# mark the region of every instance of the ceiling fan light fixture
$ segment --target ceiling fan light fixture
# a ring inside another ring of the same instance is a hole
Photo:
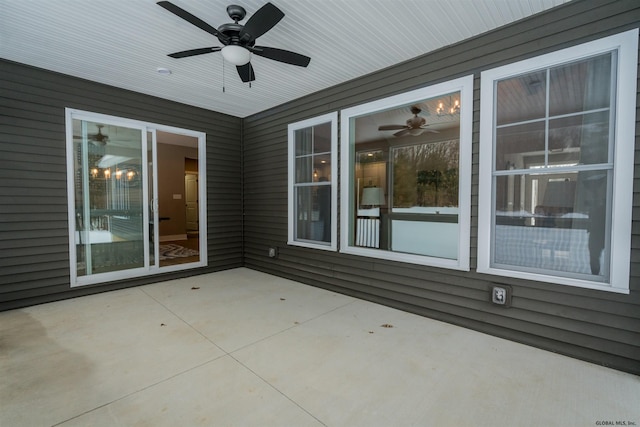
[[[250,62],[251,58],[251,52],[243,47],[235,45],[229,45],[222,48],[221,52],[224,59],[232,64],[237,66],[241,66],[246,64]]]

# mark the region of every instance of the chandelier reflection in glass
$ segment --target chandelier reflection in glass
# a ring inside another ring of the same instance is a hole
[[[438,106],[436,110],[438,116],[451,115],[455,115],[460,113],[461,105],[459,99],[452,100],[451,96],[449,98],[448,107],[445,107],[445,103],[443,101],[439,101]]]

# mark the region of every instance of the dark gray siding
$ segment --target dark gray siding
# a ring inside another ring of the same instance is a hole
[[[277,108],[246,118],[244,124],[244,158],[245,266],[380,303],[509,339],[623,370],[640,374],[640,178],[640,156],[636,155],[630,295],[624,295],[552,284],[483,275],[475,272],[477,250],[479,89],[480,71],[620,32],[636,27],[640,21],[640,4],[636,0],[618,1],[573,1],[555,9],[416,59],[314,94]],[[287,125],[293,122],[469,74],[475,75],[471,268],[469,273],[365,258],[336,253],[287,246]],[[509,284],[513,289],[512,308],[497,308],[489,302],[489,288],[494,283]],[[266,255],[269,246],[279,247],[279,257],[273,260]],[[636,133],[636,154],[640,150],[640,141]]]
[[[242,266],[241,119],[193,107],[10,62],[0,60],[0,310],[7,309],[166,279]],[[65,107],[73,108],[206,132],[207,141],[208,237],[208,268],[108,284],[70,289],[68,241],[65,140]]]

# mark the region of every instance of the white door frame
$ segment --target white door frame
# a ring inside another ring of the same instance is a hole
[[[66,137],[68,210],[70,274],[71,287],[101,283],[167,272],[203,267],[207,266],[206,182],[206,133],[119,117],[66,108]],[[88,275],[78,277],[77,270],[75,200],[73,126],[73,119],[97,122],[138,129],[142,132],[142,179],[143,199],[148,204],[143,210],[143,224],[150,224],[150,212],[153,212],[154,262],[150,263],[149,250],[150,243],[149,234],[149,227],[143,227],[144,251],[144,267]],[[163,267],[159,267],[159,240],[157,202],[158,196],[157,144],[156,131],[160,131],[198,138],[198,185],[199,241],[199,262],[173,265]],[[148,132],[151,133],[152,159],[148,159]],[[153,197],[149,198],[149,176],[153,177]],[[149,162],[153,167],[152,171],[148,170]]]

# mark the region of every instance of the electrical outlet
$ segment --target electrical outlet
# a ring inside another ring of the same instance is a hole
[[[270,247],[268,251],[268,256],[272,258],[276,258],[278,254],[277,248],[275,247]]]
[[[498,286],[493,286],[490,291],[491,293],[491,299],[492,303],[506,307],[509,307],[511,304],[511,295],[512,291],[510,287],[503,285]]]

